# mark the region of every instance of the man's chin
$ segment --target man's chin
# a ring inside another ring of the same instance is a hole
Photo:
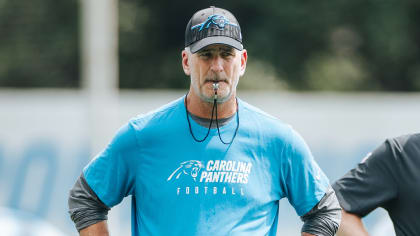
[[[210,103],[213,103],[215,98],[214,95],[209,96],[207,95],[201,95],[200,97],[202,101]],[[217,98],[217,103],[223,103],[229,100],[231,96],[230,94],[225,96],[220,96],[220,94]]]
[[[214,96],[201,95],[200,98],[202,101],[209,103],[213,103],[214,101]]]
[[[227,95],[229,96],[218,97],[217,102],[218,103],[220,104],[225,102],[229,100],[230,100],[231,96],[232,95]]]

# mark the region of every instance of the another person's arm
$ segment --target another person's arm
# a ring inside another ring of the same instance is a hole
[[[342,236],[352,235],[359,236],[366,236],[368,233],[360,219],[365,216],[377,208],[383,206],[397,198],[398,194],[398,185],[396,180],[398,177],[398,164],[397,159],[394,153],[399,153],[392,139],[386,141],[371,154],[370,154],[355,168],[351,170],[340,179],[333,184],[334,189],[343,211],[343,218],[337,235]]]

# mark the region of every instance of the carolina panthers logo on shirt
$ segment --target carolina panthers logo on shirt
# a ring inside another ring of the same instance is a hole
[[[177,196],[182,195],[192,195],[197,196],[201,194],[208,195],[226,194],[244,196],[245,194],[245,187],[248,183],[252,168],[252,163],[250,162],[233,160],[208,160],[207,163],[196,160],[189,160],[181,163],[179,167],[173,171],[167,179],[167,181],[174,181],[182,183],[184,177],[188,179],[191,177],[196,182],[192,185],[182,186],[178,186],[175,188]]]
[[[231,160],[209,160],[205,166],[201,161],[195,160],[183,161],[178,168],[168,177],[167,181],[174,179],[178,180],[183,175],[190,176],[196,183],[199,175],[199,182],[212,183],[236,183],[247,184],[248,182],[249,175],[251,172],[252,164],[248,162],[239,161]]]
[[[167,181],[170,181],[175,175],[175,179],[179,179],[181,175],[185,175],[190,176],[196,181],[196,177],[197,177],[200,171],[204,166],[200,161],[194,160],[190,160],[188,161],[182,162],[178,168],[168,177]]]

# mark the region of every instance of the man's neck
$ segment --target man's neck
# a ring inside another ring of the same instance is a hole
[[[196,116],[210,119],[213,107],[213,103],[206,102],[204,101],[196,95],[190,89],[190,91],[187,96],[186,103],[187,101],[188,112]],[[219,119],[222,118],[226,118],[232,116],[236,111],[237,107],[235,94],[232,94],[232,97],[230,99],[223,103],[217,103],[217,116]]]

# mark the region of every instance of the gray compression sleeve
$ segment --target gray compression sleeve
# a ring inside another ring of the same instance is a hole
[[[313,209],[300,218],[305,222],[302,228],[302,232],[304,232],[319,236],[333,236],[337,231],[339,227],[341,220],[341,208],[335,194],[334,190],[330,187],[327,191],[323,197]]]
[[[82,175],[78,179],[73,187],[70,191],[68,202],[69,210],[70,215],[72,220],[75,224],[78,231],[91,225],[97,223],[101,221],[107,220],[107,215],[110,208],[105,205],[97,196],[90,187],[86,181],[82,172]]]

